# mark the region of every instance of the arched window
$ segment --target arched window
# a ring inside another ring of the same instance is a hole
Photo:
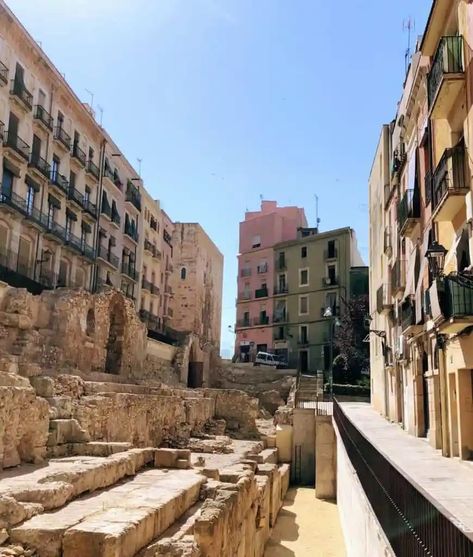
[[[94,309],[90,308],[87,313],[86,324],[86,334],[89,336],[93,336],[95,332],[95,316]]]
[[[181,270],[181,279],[184,280],[186,279],[186,276],[187,272],[185,267],[184,266]]]

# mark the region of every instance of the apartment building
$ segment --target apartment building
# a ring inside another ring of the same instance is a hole
[[[165,293],[160,299],[159,314],[162,320],[163,327],[169,327],[173,314],[173,301],[174,295],[171,283],[171,276],[174,270],[173,261],[174,253],[172,241],[174,230],[174,224],[165,211],[161,208],[162,246],[162,251],[163,263],[161,271],[160,284],[161,291]]]
[[[372,328],[379,332],[371,334],[373,373],[373,400],[376,408],[388,418],[400,422],[410,434],[427,437],[432,446],[441,449],[443,455],[471,459],[473,448],[473,424],[471,328],[473,324],[473,277],[471,273],[473,208],[471,187],[472,161],[470,156],[472,120],[470,112],[471,51],[468,47],[473,37],[468,23],[473,17],[473,5],[464,1],[449,2],[438,0],[433,3],[427,26],[411,63],[395,119],[383,132],[384,138],[379,147],[370,183],[371,259],[371,290],[377,294],[371,300]],[[384,225],[390,232],[390,246],[384,245],[384,254],[380,257],[381,229],[378,224]],[[376,175],[376,167],[382,167],[382,174]],[[386,158],[391,168],[386,172]]]
[[[238,268],[238,292],[236,316],[236,339],[235,354],[244,361],[254,357],[257,351],[273,350],[273,338],[272,327],[273,295],[278,293],[275,278],[276,269],[274,264],[273,247],[278,243],[296,238],[298,229],[307,225],[304,209],[296,207],[279,207],[275,201],[262,201],[260,211],[246,212],[244,221],[240,222]]]
[[[299,369],[302,373],[322,371],[329,371],[333,357],[334,319],[343,314],[344,304],[351,296],[351,268],[366,269],[359,254],[354,231],[348,227],[320,233],[316,228],[300,228],[296,239],[274,245],[274,258],[276,271],[272,313],[273,350],[287,361],[290,367]],[[365,288],[361,293],[368,294]]]

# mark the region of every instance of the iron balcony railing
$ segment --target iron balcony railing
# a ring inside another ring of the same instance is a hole
[[[97,217],[97,205],[88,199],[84,197],[83,202],[83,209],[88,213],[95,218]]]
[[[333,276],[329,276],[323,277],[321,283],[323,288],[326,288],[331,286],[338,285],[338,277],[331,275]]]
[[[251,276],[251,268],[242,268],[240,271],[240,277],[246,277]]]
[[[309,344],[309,340],[307,336],[305,337],[299,337],[297,341],[297,344],[300,346],[306,346]]]
[[[257,267],[257,273],[259,274],[263,274],[267,272],[268,270],[268,266],[266,262],[265,264],[259,265]]]
[[[158,223],[156,219],[157,218],[151,217],[150,222],[150,228],[156,231],[157,231],[158,225]]]
[[[122,263],[121,270],[122,274],[128,275],[127,276],[132,279],[135,280],[137,279],[137,273],[134,267],[134,266],[129,263],[123,261]]]
[[[433,176],[433,187],[432,210],[434,211],[438,208],[449,193],[462,193],[468,191],[469,187],[466,176],[466,169],[465,146],[463,138],[455,147],[446,149],[442,156]]]
[[[326,260],[329,259],[335,259],[338,257],[338,253],[337,248],[332,248],[324,250],[324,257]]]
[[[426,172],[424,180],[425,203],[427,207],[431,202],[432,198],[432,189],[433,179],[432,170],[431,172],[430,170]]]
[[[95,253],[93,248],[87,244],[81,239],[68,230],[65,230],[64,238],[65,240],[65,244],[90,259],[95,259]]]
[[[453,318],[458,318],[473,317],[473,289],[470,285],[471,279],[466,280],[456,275],[452,275],[444,278],[444,288],[443,301],[441,301],[443,316],[448,319]]]
[[[77,143],[74,143],[72,150],[72,157],[79,161],[82,166],[84,167],[86,166],[87,158],[86,153],[81,149]]]
[[[69,187],[69,183],[66,177],[58,172],[57,170],[52,170],[50,176],[50,183],[56,186],[65,193],[68,194]]]
[[[289,315],[287,311],[284,311],[280,312],[277,309],[273,315],[273,320],[272,318],[273,323],[285,323],[289,321]]]
[[[43,213],[41,216],[43,225],[46,233],[50,234],[63,242],[66,242],[66,228],[58,223],[52,218],[48,215]]]
[[[37,224],[42,225],[43,221],[41,212],[16,193],[11,191],[6,191],[0,187],[0,204],[4,204],[7,205],[21,214],[29,220],[33,221]]]
[[[333,406],[335,422],[342,442],[364,492],[393,550],[395,555],[410,557],[432,556],[441,557],[471,557],[473,553],[473,542],[448,518],[434,505],[372,445],[359,429],[354,425],[344,413],[342,408],[335,399]]]
[[[99,168],[93,161],[89,159],[87,163],[86,171],[93,175],[98,181],[99,178]]]
[[[113,266],[116,268],[120,267],[119,266],[119,258],[114,254],[108,248],[104,246],[99,246],[98,255],[103,260],[107,261]]]
[[[44,124],[49,130],[53,130],[53,118],[49,113],[44,107],[40,105],[36,105],[35,107],[34,118],[38,120]]]
[[[251,323],[249,318],[247,319],[238,319],[236,324],[236,328],[238,328],[251,327]]]
[[[392,291],[396,291],[404,289],[405,285],[405,259],[397,259],[394,263],[391,269],[390,276],[391,274],[391,287]]]
[[[62,126],[56,126],[54,135],[54,139],[55,139],[59,142],[69,151],[71,147],[71,138],[67,132],[66,132]]]
[[[142,281],[142,287],[143,289],[151,292],[152,283],[149,281],[143,278]]]
[[[68,199],[69,199],[79,205],[81,208],[84,207],[84,199],[83,194],[79,191],[73,186],[69,184],[68,193]]]
[[[101,213],[106,215],[107,217],[111,219],[112,211],[111,212],[111,207],[108,201],[105,197],[102,198],[101,209]]]
[[[257,326],[262,325],[268,325],[270,320],[269,321],[269,316],[261,316],[253,319],[253,325]]]
[[[8,76],[9,70],[7,66],[2,62],[0,60],[0,83],[2,83],[5,85],[9,84],[8,83]]]
[[[112,208],[110,217],[112,222],[118,226],[120,226],[121,220],[121,218],[118,212],[113,210],[113,206]]]
[[[26,160],[29,160],[30,152],[30,146],[14,132],[7,130],[4,133],[4,145],[12,149],[16,152],[23,158]]]
[[[43,158],[39,155],[33,154],[30,161],[28,166],[34,168],[40,172],[45,178],[49,179],[51,170],[50,164]]]
[[[280,331],[279,328],[274,329],[273,338],[276,341],[283,341],[287,339],[287,330],[286,332],[284,328],[281,328],[284,330]]]
[[[277,270],[285,270],[287,267],[286,257],[278,257],[275,264]]]
[[[10,93],[20,100],[27,110],[31,110],[33,106],[33,96],[23,83],[18,79],[13,79],[11,82],[11,88]]]
[[[155,256],[155,254],[156,248],[154,244],[147,239],[145,239],[144,242],[144,249],[149,252],[154,256]]]
[[[415,301],[410,299],[406,299],[401,305],[400,318],[400,322],[402,331],[404,331],[415,324],[416,320]]]
[[[288,293],[288,285],[286,284],[280,284],[280,285],[275,287],[274,290],[274,295],[280,295]]]
[[[139,236],[137,230],[130,225],[128,227],[125,223],[124,234],[126,235],[136,242],[138,242],[139,238]]]
[[[464,73],[463,54],[463,36],[444,36],[441,39],[434,58],[430,73],[428,75],[428,97],[429,107],[431,107],[436,97],[442,81],[445,75],[450,74]]]
[[[268,289],[266,288],[255,289],[255,298],[263,298],[268,296]]]
[[[389,285],[383,283],[377,290],[376,298],[377,302],[377,312],[380,313],[384,310],[391,307],[392,303],[390,293]]]
[[[133,205],[137,209],[141,212],[141,195],[138,189],[130,182],[129,180],[127,184],[126,191],[125,200]]]
[[[407,189],[399,202],[398,207],[397,216],[400,230],[403,230],[409,219],[416,219],[420,218],[420,202],[419,193],[418,189]]]
[[[247,291],[243,291],[238,293],[238,300],[250,300],[251,298],[251,292]]]

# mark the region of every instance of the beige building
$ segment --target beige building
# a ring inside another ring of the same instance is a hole
[[[198,223],[176,223],[172,240],[174,252],[174,271],[172,275],[171,282],[174,298],[173,314],[170,320],[170,328],[183,333],[192,333],[198,337],[199,352],[219,354],[221,327],[222,293],[223,277],[223,256],[215,245]],[[194,354],[190,356],[189,381],[189,386],[195,386],[206,381],[208,358],[201,358],[202,354]],[[194,360],[196,365],[191,367]]]
[[[173,310],[172,303],[174,295],[171,283],[171,276],[174,268],[173,265],[174,252],[173,245],[173,236],[175,225],[165,211],[161,209],[162,247],[162,264],[160,280],[160,288],[164,295],[160,299],[159,314],[163,328],[168,328],[171,324],[171,320],[173,316]]]

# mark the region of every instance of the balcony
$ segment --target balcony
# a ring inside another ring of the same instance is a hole
[[[53,117],[49,113],[44,107],[40,105],[36,105],[34,113],[34,119],[45,127],[47,131],[53,131]]]
[[[279,328],[275,329],[273,336],[273,340],[276,341],[286,341],[288,336],[288,334],[284,327],[283,329],[281,326],[282,331],[279,330]]]
[[[99,246],[99,248],[97,256],[98,257],[109,264],[116,269],[118,269],[119,265],[119,258],[114,254],[110,251],[109,251],[107,247],[103,246]]]
[[[86,171],[88,173],[98,180],[99,178],[99,168],[93,161],[89,159],[87,162]]]
[[[236,325],[236,329],[251,327],[250,319],[249,318],[247,319],[238,319]]]
[[[107,199],[108,198],[103,197],[102,199],[101,210],[101,214],[103,214],[109,218],[111,221],[112,212],[111,207]]]
[[[308,337],[307,336],[305,337],[299,337],[297,341],[298,346],[301,347],[306,347],[310,344],[309,341]]]
[[[150,221],[150,228],[157,232],[158,229],[158,224],[157,219],[151,216]]]
[[[121,222],[121,218],[119,214],[116,210],[115,211],[113,206],[112,206],[110,218],[112,223],[118,227],[120,227]]]
[[[71,138],[68,133],[64,130],[62,126],[56,126],[54,134],[54,138],[61,147],[69,152],[71,148]]]
[[[287,263],[285,257],[279,257],[276,261],[275,266],[278,271],[286,270],[287,268]]]
[[[405,269],[406,267],[404,259],[397,259],[394,263],[391,269],[391,287],[392,295],[395,295],[404,291],[405,285]]]
[[[338,277],[334,276],[329,276],[327,277],[323,277],[322,280],[322,288],[327,288],[329,287],[338,285]]]
[[[418,332],[422,329],[423,325],[416,325],[416,314],[415,301],[411,299],[407,299],[401,304],[400,313],[400,322],[402,333],[403,335],[407,335],[414,334]]]
[[[87,258],[91,260],[95,260],[95,252],[93,248],[85,243],[82,239],[73,234],[69,230],[65,230],[64,238],[65,242],[65,246],[71,249]]]
[[[269,324],[269,316],[261,316],[253,319],[253,325],[256,326],[264,326]]]
[[[73,202],[82,209],[84,205],[84,199],[83,194],[76,189],[76,188],[71,185],[69,185],[68,192],[68,199]]]
[[[288,285],[286,284],[280,284],[280,285],[275,287],[274,290],[274,295],[284,295],[288,293]]]
[[[39,175],[40,178],[49,180],[51,171],[50,165],[45,159],[38,155],[34,154],[31,158],[31,160],[28,165],[35,173]]]
[[[259,265],[257,267],[257,273],[259,274],[263,274],[268,272],[268,266],[266,262],[265,264]]]
[[[466,175],[466,164],[465,147],[463,139],[455,147],[446,149],[442,156],[433,176],[433,188],[432,207],[433,219],[438,222],[443,221],[452,221],[456,215],[465,203],[465,195],[469,190],[469,182]]]
[[[61,243],[66,243],[66,236],[67,236],[65,227],[56,222],[46,214],[42,214],[41,217],[43,226],[45,230],[45,234],[52,239]]]
[[[152,284],[151,282],[143,278],[142,281],[142,289],[151,292]]]
[[[327,260],[332,260],[337,259],[338,255],[338,250],[335,248],[332,248],[324,250],[324,259]]]
[[[95,219],[97,218],[97,205],[90,201],[90,199],[84,197],[82,206],[84,211],[90,215]]]
[[[123,261],[122,263],[121,270],[122,273],[130,278],[135,281],[137,280],[138,273],[136,271],[134,267],[134,265],[132,265]]]
[[[87,162],[87,157],[85,152],[79,147],[77,143],[74,143],[71,154],[72,156],[72,160],[76,160],[81,165],[79,166],[85,167]]]
[[[272,323],[287,323],[289,320],[289,316],[287,311],[279,312],[276,310],[273,315]]]
[[[420,201],[418,189],[407,189],[398,205],[397,215],[399,226],[399,231],[402,236],[410,236],[420,219]]]
[[[10,150],[12,156],[21,162],[28,161],[30,154],[30,146],[24,141],[16,134],[12,132],[6,131],[4,133],[4,147]]]
[[[7,85],[8,83],[8,76],[9,70],[7,66],[3,63],[0,60],[0,85]]]
[[[28,204],[26,200],[12,191],[4,191],[0,188],[0,207],[20,214],[33,224],[43,227],[44,215],[37,209]]]
[[[391,227],[387,226],[384,231],[384,239],[383,248],[384,254],[388,256],[389,258],[392,254],[392,238]]]
[[[331,312],[331,317],[340,316],[340,307],[336,305],[329,305],[325,307],[321,307],[320,314],[320,318],[326,318],[330,316],[326,316],[327,309],[330,308]]]
[[[246,277],[251,276],[252,273],[251,268],[242,268],[240,272],[240,277]]]
[[[124,234],[130,238],[135,242],[138,243],[139,239],[139,237],[138,233],[136,229],[130,225],[125,224],[124,233]]]
[[[243,291],[238,294],[238,301],[247,301],[251,299],[251,292],[249,291]]]
[[[130,180],[129,182],[128,180],[126,190],[125,201],[132,204],[138,211],[141,211],[141,195],[138,189],[133,184]]]
[[[33,106],[33,97],[32,95],[21,81],[17,79],[13,79],[11,82],[10,94],[17,104],[27,111],[31,111]]]
[[[391,294],[388,284],[382,284],[377,290],[376,300],[377,302],[377,312],[381,314],[387,314],[393,309],[393,305],[392,301]]]
[[[145,239],[144,242],[144,250],[151,254],[153,257],[155,256],[156,248],[154,244],[147,239]]]
[[[55,186],[58,190],[67,195],[69,191],[69,183],[66,177],[58,172],[57,170],[52,170],[50,176],[50,181],[51,185]]]
[[[268,297],[268,289],[266,288],[255,289],[255,298],[263,298]]]
[[[432,317],[439,325],[439,329],[442,333],[449,334],[455,334],[460,332],[464,329],[473,325],[473,289],[468,286],[471,282],[473,277],[465,279],[454,275],[435,280],[429,290],[430,304],[430,308]]]
[[[431,112],[431,117],[437,119],[447,118],[460,93],[465,87],[465,76],[463,58],[463,37],[459,36],[446,36],[441,38],[437,51],[433,60],[432,66],[427,80],[429,108]]]

